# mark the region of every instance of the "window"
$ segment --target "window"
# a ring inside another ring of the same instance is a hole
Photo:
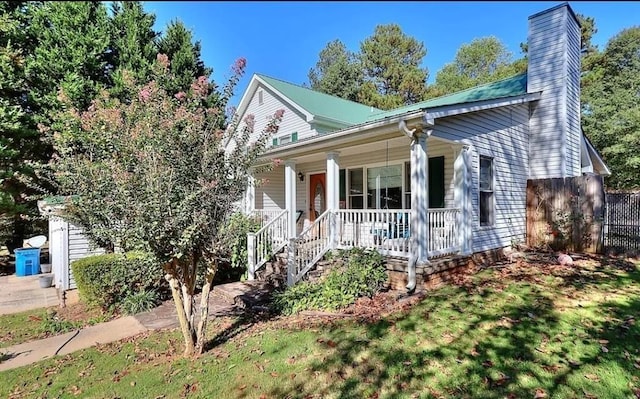
[[[402,209],[402,169],[401,165],[393,165],[391,166],[367,168],[367,207],[370,209]]]
[[[349,209],[363,209],[364,202],[363,199],[363,187],[364,183],[363,178],[363,171],[362,167],[357,169],[350,169],[348,174],[349,176]]]
[[[298,141],[298,134],[297,132],[293,132],[293,133],[274,138],[272,140],[272,145],[274,146],[287,144]]]
[[[494,187],[493,158],[482,156],[480,156],[479,191],[480,196],[479,202],[480,226],[492,226],[494,223]]]
[[[258,92],[258,104],[261,105],[263,104],[263,91],[261,90],[259,91]]]
[[[439,157],[433,157],[429,158],[428,173],[429,208],[445,208],[445,159],[444,155]],[[405,189],[404,193],[405,199],[405,208],[411,208],[411,167],[410,162],[405,162]]]

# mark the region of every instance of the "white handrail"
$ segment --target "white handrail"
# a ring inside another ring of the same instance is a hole
[[[268,261],[271,256],[279,252],[287,243],[288,221],[288,211],[284,210],[279,213],[255,233],[247,233],[247,239],[248,261],[248,280],[255,280],[255,272]]]
[[[288,285],[292,285],[299,281],[310,269],[330,248],[329,236],[330,220],[334,215],[329,209],[323,213],[310,225],[306,228],[295,238],[289,240],[288,263],[288,274],[287,281]]]

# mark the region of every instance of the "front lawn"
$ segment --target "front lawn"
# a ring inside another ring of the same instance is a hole
[[[104,312],[96,308],[89,308],[82,303],[75,303],[64,308],[54,307],[26,311],[14,314],[0,315],[0,348],[27,342],[69,332],[82,327],[110,320],[117,315]]]
[[[359,317],[338,319],[322,323],[317,319],[303,316],[257,320],[218,318],[211,326],[217,333],[205,355],[194,361],[182,359],[179,331],[146,334],[120,343],[106,345],[1,373],[0,397],[28,397],[161,398],[198,397],[229,398],[635,398],[640,396],[640,327],[636,319],[640,311],[640,261],[595,258],[578,261],[575,266],[558,266],[544,259],[526,261],[500,268],[490,269],[428,294],[416,305],[384,317],[374,316],[384,296],[374,301],[362,300],[352,309]]]

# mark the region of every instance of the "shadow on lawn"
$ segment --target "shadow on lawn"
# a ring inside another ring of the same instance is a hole
[[[625,304],[607,301],[597,308],[599,322],[587,320],[578,335],[576,328],[560,324],[560,314],[547,292],[530,283],[544,278],[555,279],[559,290],[570,289],[583,292],[602,284],[619,289],[630,282],[640,283],[640,274],[636,265],[624,261],[604,259],[592,272],[586,273],[578,267],[553,270],[518,268],[504,280],[497,269],[488,281],[466,283],[463,287],[448,287],[434,292],[422,303],[407,313],[390,317],[371,324],[328,330],[317,343],[326,348],[327,356],[311,365],[311,372],[324,381],[301,381],[294,387],[274,389],[270,394],[274,397],[324,397],[330,394],[339,398],[382,397],[389,398],[412,397],[502,398],[574,396],[593,397],[584,387],[598,389],[598,379],[576,382],[578,378],[584,378],[588,366],[614,365],[631,377],[636,374],[640,330],[633,317],[640,312],[640,301],[637,296]],[[634,394],[632,382],[605,386],[605,398],[629,397]],[[576,346],[581,344],[580,339],[590,345],[579,358],[573,359],[569,353]],[[521,286],[518,290],[511,291],[506,283]],[[516,298],[510,296],[523,292],[527,294]]]

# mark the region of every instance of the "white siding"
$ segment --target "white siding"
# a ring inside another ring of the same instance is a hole
[[[263,85],[259,84],[244,113],[241,117],[241,121],[248,115],[254,115],[255,120],[254,133],[251,138],[251,141],[255,141],[277,110],[283,109],[285,110],[283,118],[279,126],[279,131],[272,137],[278,137],[296,132],[298,133],[298,140],[315,135],[316,131],[307,123],[305,115],[295,109],[274,92]],[[259,104],[259,93],[262,92],[263,104]],[[269,145],[272,142],[270,138]]]
[[[87,238],[83,233],[81,228],[69,223],[68,234],[69,234],[68,241],[68,258],[69,264],[76,260],[89,256],[105,253],[104,249],[92,246]],[[71,267],[68,268],[68,289],[75,289],[76,287],[75,281]]]
[[[255,175],[256,182],[255,193],[255,205],[254,209],[259,209],[272,210],[285,209],[285,193],[284,189],[285,185],[284,172],[284,166],[279,166],[268,172]]]
[[[433,134],[440,137],[469,144],[471,148],[472,188],[471,192],[473,212],[471,221],[473,234],[472,252],[476,252],[508,246],[513,239],[523,239],[526,231],[526,190],[528,171],[528,105],[513,106],[466,114],[458,117],[437,119]],[[494,169],[494,178],[495,218],[494,225],[489,227],[479,227],[479,155],[493,157]],[[453,157],[450,162],[446,161],[448,167],[452,167]]]
[[[64,290],[71,289],[75,289],[76,285],[70,265],[73,261],[87,256],[104,253],[104,249],[93,247],[83,233],[81,228],[69,223],[58,217],[51,217],[49,221],[50,253],[52,265],[52,271],[54,275],[55,286]]]
[[[567,5],[561,6],[533,16],[529,20],[528,45],[528,92],[542,91],[541,100],[531,108],[530,130],[531,134],[529,154],[530,168],[529,175],[531,179],[576,176],[581,174],[580,159],[580,29]]]

